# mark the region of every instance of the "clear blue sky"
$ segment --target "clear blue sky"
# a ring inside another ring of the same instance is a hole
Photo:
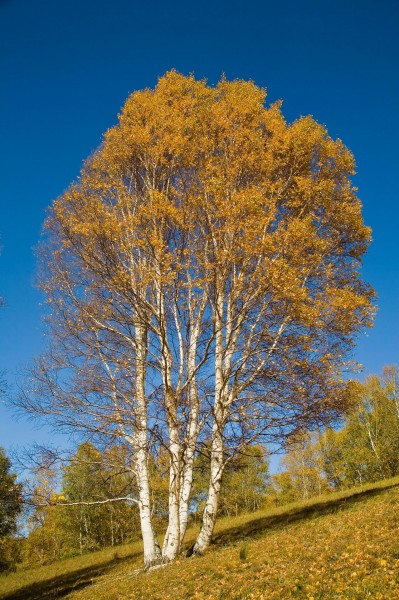
[[[38,292],[33,287],[35,267],[33,248],[37,243],[47,207],[78,174],[83,160],[97,147],[105,130],[116,122],[116,116],[126,97],[135,90],[156,85],[157,78],[172,68],[216,83],[224,71],[228,79],[238,78],[251,79],[268,89],[268,100],[284,99],[283,112],[289,121],[307,113],[326,126],[333,137],[340,137],[356,156],[358,173],[355,182],[364,205],[364,220],[372,227],[374,242],[365,260],[364,276],[378,291],[378,311],[375,328],[360,340],[354,357],[365,365],[365,372],[379,372],[386,363],[399,362],[398,296],[399,167],[398,134],[399,3],[395,0],[246,1],[154,2],[139,3],[132,0],[0,0],[1,172],[0,229],[3,251],[0,260],[0,294],[6,298],[7,306],[0,311],[0,365],[12,390],[19,372],[43,346]],[[0,444],[7,448],[48,437],[46,432],[23,420],[17,420],[0,404]]]

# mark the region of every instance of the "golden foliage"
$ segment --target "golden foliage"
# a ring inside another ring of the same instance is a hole
[[[60,256],[73,252],[82,269],[96,273],[121,295],[137,294],[137,285],[144,295],[156,280],[160,285],[170,285],[180,274],[185,278],[194,271],[199,280],[210,283],[218,272],[224,281],[236,274],[236,296],[243,299],[248,287],[260,299],[268,294],[289,308],[290,315],[317,327],[329,325],[347,335],[370,321],[372,292],[358,277],[359,261],[370,240],[370,231],[363,223],[360,203],[349,180],[355,169],[353,157],[340,140],[332,140],[324,128],[309,116],[301,118],[290,125],[284,122],[280,103],[264,108],[265,92],[251,82],[222,80],[213,88],[201,81],[171,71],[160,79],[155,89],[132,93],[119,116],[119,124],[105,133],[103,144],[86,163],[79,181],[55,202],[47,227],[58,235]],[[60,288],[59,280],[48,288],[51,299]]]
[[[126,101],[116,126],[105,133],[103,143],[84,165],[79,179],[55,202],[46,223],[48,236],[44,251],[42,285],[50,304],[50,323],[57,350],[35,374],[48,397],[55,399],[49,413],[67,415],[72,426],[98,427],[104,433],[134,429],[136,370],[144,377],[149,413],[157,414],[162,422],[178,427],[182,440],[186,434],[188,390],[196,424],[208,410],[210,397],[205,384],[223,380],[213,398],[219,406],[208,419],[218,418],[223,426],[230,421],[237,436],[278,435],[334,417],[343,408],[345,387],[340,375],[357,333],[372,322],[374,291],[361,280],[361,259],[370,241],[370,229],[363,224],[360,201],[351,183],[355,159],[340,140],[334,140],[310,115],[286,124],[279,103],[265,107],[265,92],[251,82],[222,80],[214,87],[172,71],[161,78],[155,88],[133,93]],[[58,392],[72,371],[76,380]],[[138,353],[145,364],[136,366]],[[245,411],[236,410],[245,403]]]

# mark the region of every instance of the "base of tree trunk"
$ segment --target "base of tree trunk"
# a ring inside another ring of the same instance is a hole
[[[157,564],[153,564],[150,566],[145,568],[144,571],[147,572],[151,572],[158,569],[166,567],[171,561],[164,561]]]
[[[144,571],[147,571],[152,570],[156,568],[159,568],[166,565],[169,561],[165,561],[165,559],[161,556],[160,556],[144,562]]]
[[[205,547],[202,551],[202,549],[196,548],[196,544],[191,545],[187,551],[186,550],[185,556],[186,558],[190,558],[192,556],[202,556],[204,553],[206,549]]]

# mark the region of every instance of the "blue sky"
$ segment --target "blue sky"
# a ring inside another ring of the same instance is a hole
[[[374,241],[364,262],[364,276],[378,292],[378,311],[374,330],[360,337],[354,358],[364,364],[364,372],[379,372],[385,364],[399,362],[398,294],[399,166],[398,146],[399,132],[397,113],[399,105],[399,5],[396,0],[328,0],[224,2],[152,2],[85,0],[0,0],[1,162],[0,234],[3,251],[0,260],[0,293],[7,301],[0,313],[0,369],[4,370],[12,394],[20,371],[44,347],[39,294],[33,285],[35,269],[33,249],[38,241],[47,206],[77,177],[83,160],[99,145],[103,131],[114,124],[121,106],[131,91],[156,85],[157,78],[171,68],[216,83],[220,77],[251,79],[268,90],[268,102],[283,98],[283,112],[289,121],[307,113],[326,126],[333,137],[340,137],[356,156],[358,175],[354,178],[364,205],[365,222],[372,227]],[[0,444],[6,448],[49,438],[48,432],[14,416],[0,404]]]

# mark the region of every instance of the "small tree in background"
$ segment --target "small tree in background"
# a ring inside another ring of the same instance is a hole
[[[131,473],[125,447],[112,447],[102,453],[89,443],[83,443],[67,465],[63,470],[61,486],[61,495],[58,500],[72,505],[58,509],[64,512],[64,526],[67,531],[74,532],[75,546],[79,548],[80,553],[93,549],[117,545],[136,538],[139,533],[139,523],[137,507],[124,501],[99,504],[93,503],[121,497],[136,496],[137,492]],[[80,502],[88,502],[88,504],[74,505]]]
[[[11,463],[3,448],[0,448],[0,570],[6,570],[15,563],[16,559],[15,553],[20,550],[11,540],[11,536],[16,533],[17,527],[17,519],[22,510],[22,488],[21,484],[17,483],[17,476],[11,472]]]
[[[352,387],[353,393],[353,408],[349,413],[342,429],[337,432],[330,431],[325,433],[322,438],[322,442],[325,464],[325,471],[329,480],[332,484],[339,481],[339,486],[351,487],[351,486],[392,477],[399,474],[399,398],[398,371],[395,366],[384,367],[382,378],[375,375],[367,377],[363,384],[359,383]]]
[[[22,509],[22,488],[21,484],[17,483],[17,476],[10,471],[11,467],[11,463],[3,448],[0,448],[0,538],[12,534],[16,532],[17,522],[17,518]]]
[[[314,436],[308,432],[298,437],[290,446],[282,461],[284,471],[271,477],[277,502],[283,503],[315,496],[329,491],[340,490],[363,484],[393,477],[399,474],[399,398],[398,369],[394,366],[386,366],[381,377],[373,375],[367,377],[363,383],[352,381],[348,387],[348,411],[341,428],[337,430],[328,428]]]
[[[112,447],[101,452],[90,443],[85,442],[62,468],[61,473],[60,490],[56,490],[54,471],[42,470],[38,473],[38,478],[32,502],[36,507],[29,520],[30,532],[25,545],[25,563],[31,566],[37,564],[42,565],[67,556],[84,553],[109,546],[115,546],[138,538],[140,529],[139,518],[137,507],[126,500],[112,502],[113,499],[126,498],[137,493],[124,447]]]
[[[282,460],[282,466],[285,470],[281,473],[272,476],[272,486],[276,491],[277,499],[278,503],[285,503],[297,500],[305,500],[318,495],[328,492],[330,489],[327,481],[324,475],[323,469],[324,465],[317,436],[314,436],[309,432],[298,435],[291,442],[287,452]]]

